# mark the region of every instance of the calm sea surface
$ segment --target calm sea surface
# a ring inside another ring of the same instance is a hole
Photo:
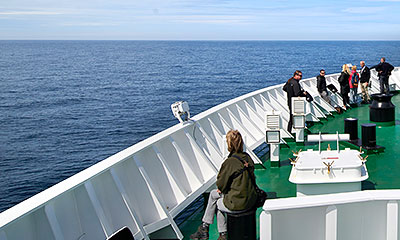
[[[381,56],[385,56],[392,65],[400,67],[400,42],[293,41],[286,42],[278,41],[0,41],[0,212],[67,178],[80,171],[144,139],[177,123],[170,110],[170,104],[179,100],[188,100],[193,115],[240,95],[287,80],[296,69],[301,69],[305,78],[317,76],[322,67],[329,73],[340,72],[340,66],[345,63],[358,64],[361,59],[371,66],[378,63]]]

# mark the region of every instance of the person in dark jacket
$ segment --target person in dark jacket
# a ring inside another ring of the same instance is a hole
[[[376,69],[376,70],[378,73],[378,75],[380,83],[380,92],[383,93],[389,93],[389,77],[391,74],[391,72],[394,68],[391,64],[387,63],[384,57],[382,57],[379,64],[372,67],[369,69]]]
[[[289,110],[290,118],[288,124],[287,130],[290,134],[291,133],[292,127],[293,117],[292,113],[291,98],[294,97],[306,97],[307,93],[307,92],[302,89],[299,83],[302,77],[302,72],[298,70],[296,70],[293,75],[286,83],[283,88],[283,90],[287,92],[287,98]]]
[[[361,89],[362,93],[363,103],[369,103],[370,101],[370,97],[368,92],[368,88],[370,80],[370,69],[366,66],[364,61],[360,61],[361,70],[360,71],[360,81]]]
[[[349,103],[349,95],[350,89],[349,82],[350,72],[349,68],[347,64],[344,64],[342,67],[342,71],[340,77],[339,75],[338,81],[340,84],[340,92],[343,99],[343,105],[344,103],[343,109],[347,110],[347,106]]]
[[[331,104],[330,97],[329,97],[326,85],[325,70],[323,69],[320,70],[320,75],[317,76],[317,88],[320,95],[324,100],[330,104]]]
[[[224,212],[233,213],[240,213],[252,209],[256,203],[257,195],[255,188],[252,182],[251,177],[255,178],[254,171],[254,163],[248,154],[243,152],[243,140],[239,131],[235,130],[230,130],[226,136],[229,154],[228,158],[223,163],[218,173],[216,182],[217,188],[211,191],[206,209],[202,221],[203,222],[195,233],[190,236],[190,239],[200,240],[201,239],[209,239],[209,225],[213,223],[215,213],[217,217],[218,230],[220,234],[218,240],[227,240],[227,227]],[[247,168],[239,175],[236,174],[245,168]]]

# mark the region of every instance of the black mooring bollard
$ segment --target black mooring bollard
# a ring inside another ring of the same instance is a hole
[[[370,121],[379,122],[388,122],[395,121],[395,105],[391,102],[391,98],[395,95],[391,94],[372,94],[371,96],[373,100],[373,101],[370,106]]]
[[[345,119],[344,120],[344,132],[350,134],[350,141],[353,141],[358,139],[358,119],[356,118],[347,118]]]
[[[362,131],[362,146],[366,148],[374,148],[376,145],[376,124],[368,123],[361,125]]]

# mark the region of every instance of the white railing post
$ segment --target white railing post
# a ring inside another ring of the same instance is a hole
[[[337,238],[337,209],[334,205],[332,206],[327,207],[326,211],[325,222],[325,240],[336,240]]]
[[[270,212],[266,211],[262,211],[262,212],[260,215],[260,240],[272,240],[272,217]]]
[[[112,177],[117,187],[128,210],[135,224],[142,236],[145,240],[149,240],[149,238],[146,231],[145,232],[144,226],[140,218],[135,209],[131,206],[127,192],[114,168],[113,167],[110,171]]]
[[[150,178],[143,167],[139,160],[138,161],[136,158],[134,159],[138,167],[140,173],[145,181],[147,185],[148,189],[150,189],[160,204],[162,208],[162,209],[166,215],[170,225],[175,233],[177,238],[179,239],[183,239],[184,237],[176,223],[172,217],[167,206],[166,205],[161,195],[157,190],[153,183],[151,182]]]
[[[45,207],[45,213],[49,222],[51,228],[54,236],[56,240],[64,240],[64,236],[59,223],[56,216],[54,209],[54,204],[53,202],[49,202]]]
[[[387,229],[386,239],[389,240],[397,240],[398,238],[398,202],[396,201],[388,201],[387,206],[387,221],[386,225]]]
[[[103,209],[99,200],[96,194],[93,186],[91,180],[87,180],[84,184],[86,190],[88,194],[90,200],[97,216],[99,220],[104,233],[107,237],[111,235],[113,232],[113,230],[110,224],[107,219]]]

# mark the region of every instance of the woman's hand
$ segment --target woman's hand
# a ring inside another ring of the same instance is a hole
[[[217,191],[220,195],[221,193],[221,192],[218,188]]]

